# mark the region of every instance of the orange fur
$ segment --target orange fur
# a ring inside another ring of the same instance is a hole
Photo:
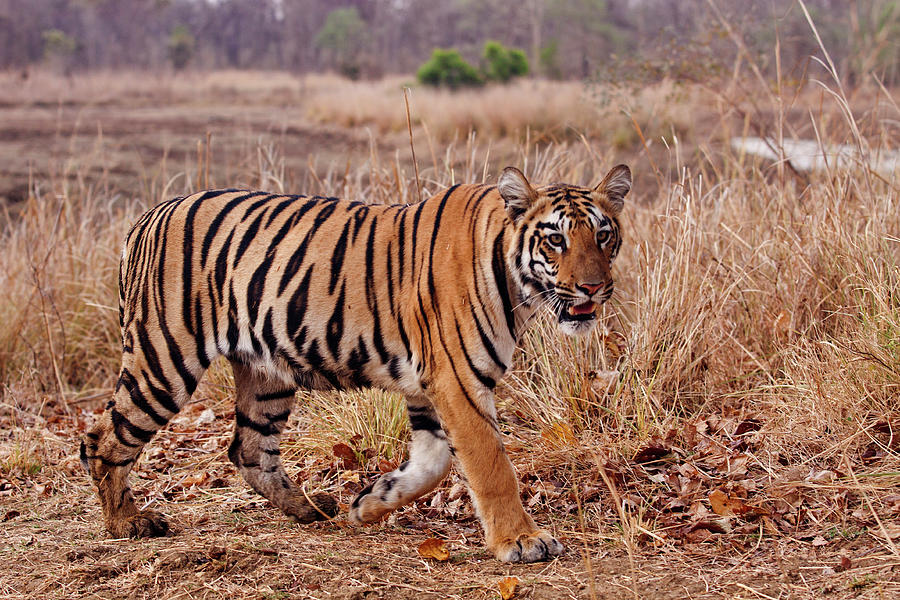
[[[113,402],[85,439],[81,453],[99,490],[107,528],[114,536],[165,534],[168,524],[161,514],[136,509],[126,477],[142,446],[186,403],[210,361],[222,353],[233,363],[237,391],[235,435],[228,455],[251,486],[296,520],[304,522],[336,514],[336,502],[324,493],[312,496],[314,507],[282,469],[278,444],[297,388],[318,389],[376,386],[406,395],[413,433],[409,461],[363,490],[351,505],[351,520],[369,522],[433,489],[446,474],[455,454],[467,479],[490,548],[501,561],[543,560],[562,553],[562,544],[537,527],[521,505],[514,470],[503,449],[496,421],[493,388],[509,367],[517,339],[536,310],[545,304],[555,311],[566,333],[582,333],[595,323],[594,309],[612,294],[610,267],[620,244],[617,216],[631,182],[627,167],[618,166],[594,189],[558,184],[534,189],[518,170],[506,169],[497,186],[467,185],[453,187],[417,205],[372,206],[333,199],[231,191],[205,192],[163,203],[145,214],[127,236],[120,273],[120,309],[123,338],[123,365]]]

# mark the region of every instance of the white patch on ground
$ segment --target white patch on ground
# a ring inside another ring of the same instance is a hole
[[[783,157],[778,150],[778,145],[775,140],[755,137],[736,137],[731,140],[732,149],[774,161],[788,159],[796,169],[803,171],[822,171],[839,167],[843,168],[866,165],[874,171],[882,175],[889,176],[900,167],[900,152],[896,151],[862,152],[855,145],[839,144],[822,146],[817,141],[786,139],[783,143]]]

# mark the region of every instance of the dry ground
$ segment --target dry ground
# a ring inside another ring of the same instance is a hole
[[[224,73],[183,78],[103,74],[67,79],[37,72],[20,82],[17,73],[0,75],[0,253],[0,598],[498,598],[501,578],[518,577],[517,598],[893,598],[900,595],[900,413],[900,260],[896,181],[871,180],[863,171],[819,177],[754,163],[727,151],[727,138],[780,119],[783,131],[810,134],[816,126],[841,143],[849,127],[837,109],[812,93],[782,113],[662,85],[644,91],[629,117],[617,114],[578,84],[560,84],[569,99],[541,112],[553,83],[466,96],[412,92],[425,124],[414,128],[423,187],[431,191],[454,180],[476,181],[506,163],[522,165],[539,180],[556,178],[583,183],[614,162],[632,163],[638,182],[625,220],[629,238],[618,267],[617,299],[607,308],[605,327],[585,343],[559,341],[551,325],[540,324],[499,392],[501,423],[529,510],[567,545],[567,554],[551,563],[523,566],[498,564],[484,550],[479,526],[455,473],[440,489],[381,524],[359,529],[344,521],[297,527],[248,489],[225,457],[232,421],[228,371],[214,368],[192,403],[150,443],[131,478],[139,498],[172,517],[174,535],[155,540],[107,540],[98,505],[77,458],[78,437],[109,396],[117,367],[114,278],[118,241],[137,213],[161,199],[207,184],[414,200],[414,178],[402,116],[401,80],[357,85],[329,78],[297,79],[285,75]],[[406,415],[396,397],[301,395],[282,452],[289,470],[312,491],[329,490],[346,505],[363,484],[403,459]],[[871,88],[854,100],[861,127],[889,146],[897,142],[896,92],[883,101]],[[447,541],[451,557],[443,563],[419,556],[418,545],[432,537]]]
[[[658,542],[648,536],[634,544],[632,556],[617,536],[608,493],[590,495],[579,489],[589,521],[583,525],[566,489],[551,502],[539,495],[531,509],[540,523],[549,526],[567,546],[566,556],[549,563],[523,566],[498,564],[483,548],[480,529],[464,496],[460,507],[450,510],[455,474],[436,493],[398,513],[386,523],[363,528],[349,525],[341,516],[334,523],[303,526],[292,524],[245,485],[224,456],[232,422],[218,413],[212,423],[195,424],[208,406],[196,401],[150,444],[133,480],[140,496],[173,517],[174,531],[170,537],[148,540],[111,540],[102,529],[98,503],[75,455],[83,417],[58,416],[14,425],[4,418],[2,445],[29,451],[37,474],[9,474],[1,480],[0,597],[85,598],[499,598],[498,581],[510,575],[520,579],[516,598],[834,598],[893,598],[900,592],[900,561],[875,533],[850,524],[847,529],[804,527],[793,535],[770,534],[761,520],[741,533],[710,533]],[[357,475],[374,476],[363,469],[347,470],[341,459],[321,460],[298,463],[316,472],[305,480],[337,494],[346,505],[359,485]],[[431,536],[447,541],[451,557],[444,563],[420,557],[416,547]],[[527,483],[535,458],[510,436],[517,468]],[[560,455],[538,467],[537,476],[552,479],[554,469],[570,469]],[[293,419],[287,447],[301,434],[302,417]],[[590,486],[591,477],[575,477],[575,485]],[[214,412],[227,412],[227,402],[219,401]]]

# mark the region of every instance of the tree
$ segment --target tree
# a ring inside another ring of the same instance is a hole
[[[179,25],[174,28],[170,34],[167,46],[170,60],[173,66],[176,71],[183,69],[190,61],[193,56],[195,43],[195,39],[185,25]]]
[[[356,7],[334,9],[329,13],[323,26],[317,35],[315,41],[316,46],[330,55],[332,63],[343,74],[351,78],[359,77],[361,67],[359,59],[366,32],[366,25],[360,16]]]
[[[73,37],[58,29],[49,29],[42,32],[44,59],[50,64],[68,73],[72,65],[72,58],[78,46],[77,42]]]

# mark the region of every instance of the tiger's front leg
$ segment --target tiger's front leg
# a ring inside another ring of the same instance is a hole
[[[452,384],[446,389],[437,391],[436,405],[443,425],[449,436],[451,445],[466,477],[470,493],[485,533],[486,544],[498,560],[506,562],[535,562],[550,559],[563,553],[563,545],[548,532],[537,527],[525,510],[520,499],[517,480],[513,467],[504,449],[496,423],[493,393],[482,387],[476,396]]]
[[[420,401],[410,401],[407,406],[412,432],[409,447],[410,458],[395,470],[382,476],[359,493],[350,505],[349,520],[359,523],[374,522],[390,512],[416,499],[434,489],[446,476],[450,469],[451,457],[446,435],[430,402],[424,399]]]

